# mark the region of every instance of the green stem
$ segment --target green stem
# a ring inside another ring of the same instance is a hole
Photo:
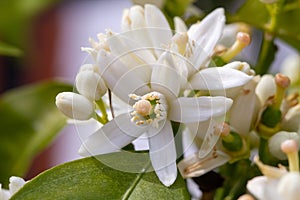
[[[274,45],[274,36],[267,32],[265,32],[264,35],[258,61],[256,65],[256,70],[257,74],[262,74],[260,75],[267,73],[274,58],[274,50],[273,51]]]
[[[101,98],[100,99],[96,101],[97,105],[101,112],[102,116],[101,118],[99,115],[95,115],[97,116],[97,119],[100,123],[105,124],[109,121],[108,118],[107,111],[106,113],[106,108],[105,104]]]

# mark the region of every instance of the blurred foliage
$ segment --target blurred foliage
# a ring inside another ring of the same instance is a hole
[[[17,57],[21,56],[23,53],[20,49],[9,44],[8,44],[1,42],[0,43],[0,55],[10,56],[14,56]]]
[[[28,36],[31,26],[34,21],[34,17],[36,17],[41,13],[52,6],[60,0],[0,0],[0,41],[3,41],[5,43],[0,43],[0,55],[21,56],[20,49],[25,50],[28,40]]]
[[[24,176],[28,169],[34,156],[46,147],[58,133],[61,128],[65,125],[66,119],[55,106],[55,96],[62,91],[72,91],[72,86],[60,82],[48,81],[18,88],[10,91],[2,95],[0,99],[0,119],[1,123],[0,136],[0,156],[1,160],[0,171],[0,182],[6,186],[10,176]]]

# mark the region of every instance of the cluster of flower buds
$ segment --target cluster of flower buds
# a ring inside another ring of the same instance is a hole
[[[68,117],[72,119],[81,120],[87,120],[93,117],[95,109],[95,103],[107,92],[107,88],[100,74],[99,69],[96,65],[89,64],[85,64],[81,66],[80,70],[77,75],[75,83],[78,93],[72,92],[65,92],[59,93],[56,97],[56,104],[60,111]]]

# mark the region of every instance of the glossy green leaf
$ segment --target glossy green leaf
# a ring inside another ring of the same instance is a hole
[[[0,121],[1,125],[0,136],[0,158],[1,162],[0,167],[0,182],[5,185],[7,184],[9,177],[13,175],[22,176],[27,170],[33,157],[43,149],[56,136],[59,131],[66,123],[66,119],[55,106],[55,98],[56,94],[62,91],[72,90],[71,86],[63,83],[55,82],[43,82],[15,89],[8,92],[1,96],[0,101]]]
[[[34,199],[53,200],[63,200],[67,199],[78,200],[86,199],[93,200],[105,199],[114,200],[123,200],[128,199],[132,200],[163,199],[172,199],[181,200],[190,198],[183,179],[178,177],[175,183],[170,188],[166,187],[160,183],[154,172],[136,174],[134,173],[127,173],[113,169],[103,164],[98,160],[92,157],[78,160],[61,165],[51,169],[39,175],[24,186],[11,200],[30,200]],[[122,165],[126,165],[129,163],[124,162],[124,158],[118,162]],[[109,153],[106,157],[112,155],[114,155]]]

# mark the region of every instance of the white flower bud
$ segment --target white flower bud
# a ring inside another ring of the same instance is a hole
[[[81,67],[81,68],[79,72],[76,77],[76,82],[75,80],[76,87],[79,93],[92,101],[94,100],[98,100],[106,93],[107,89],[105,84],[98,71],[98,70],[97,66],[90,64],[86,64]]]
[[[296,141],[299,146],[300,142],[300,136],[295,132],[291,132],[281,131],[273,135],[269,140],[269,149],[272,155],[281,160],[283,160],[287,159],[286,153],[284,153],[281,149],[281,145],[284,141],[288,140],[292,140],[291,139]]]
[[[56,105],[62,113],[66,115],[68,117],[74,119],[82,120],[86,120],[90,119],[92,115],[94,110],[94,106],[92,102],[85,97],[79,94],[71,92],[61,92],[63,93],[59,93],[56,97]]]
[[[299,104],[295,106],[289,109],[289,110],[286,114],[282,122],[282,126],[284,130],[293,131],[298,132],[296,131],[300,131],[300,104]]]
[[[19,177],[13,176],[11,178],[10,176],[9,182],[10,180],[9,188],[11,195],[15,194],[26,182],[24,181],[25,180]]]
[[[283,64],[282,62],[281,72],[286,75],[290,78],[291,82],[292,85],[300,81],[300,55],[291,55],[293,56],[288,56],[288,57],[284,59]]]

